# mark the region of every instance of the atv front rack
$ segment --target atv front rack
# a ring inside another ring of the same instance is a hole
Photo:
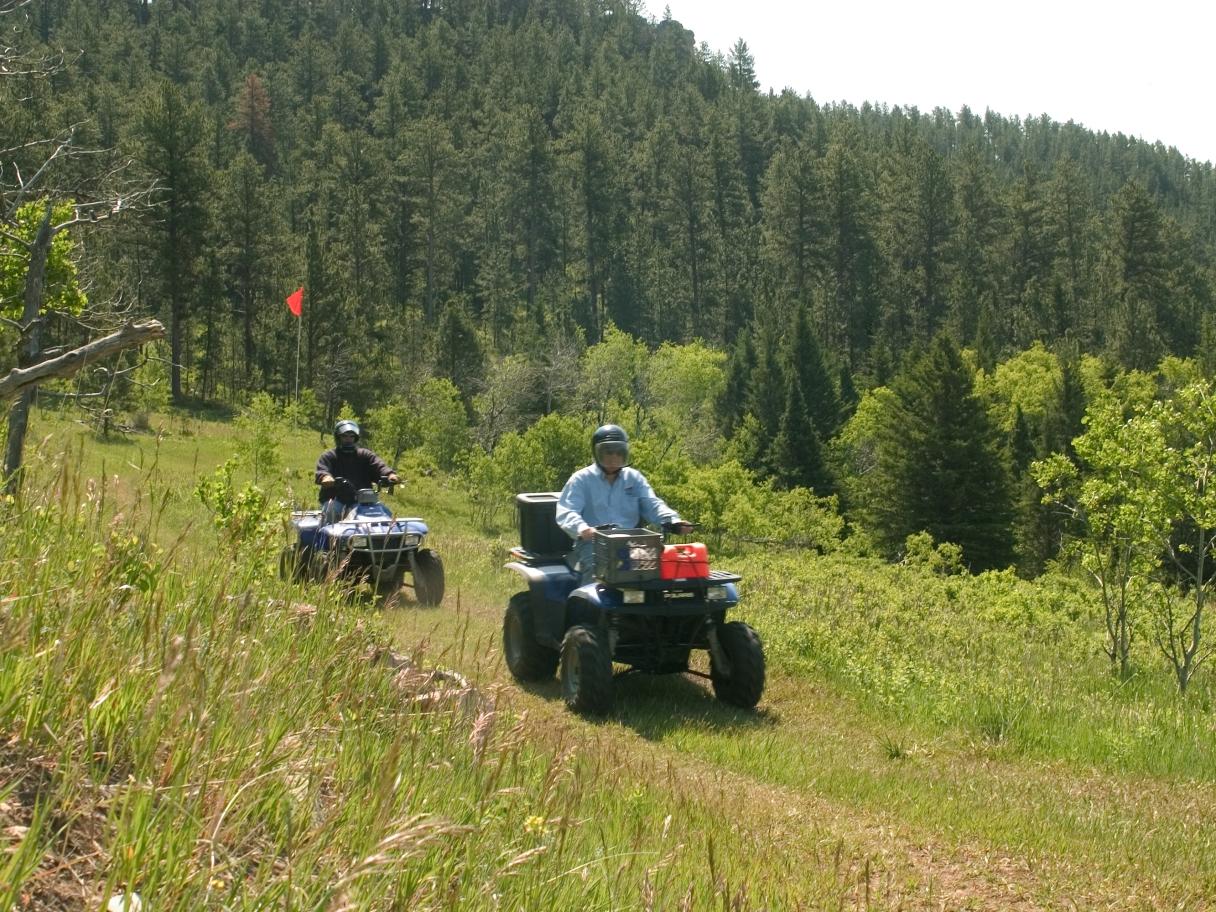
[[[667,579],[659,579],[612,584],[603,583],[599,584],[610,589],[661,590],[705,588],[740,582],[743,578],[735,573],[723,570],[711,570],[707,577],[698,577]]]

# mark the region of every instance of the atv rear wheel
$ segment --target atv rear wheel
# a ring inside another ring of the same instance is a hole
[[[765,682],[765,661],[761,642],[755,630],[743,622],[729,622],[717,628],[717,638],[730,668],[720,668],[711,655],[711,679],[715,695],[723,702],[750,710],[758,703],[763,691]]]
[[[445,580],[443,564],[438,554],[433,549],[421,549],[414,554],[413,567],[413,581],[416,598],[419,604],[430,607],[439,605],[443,599],[445,588]]]
[[[559,652],[536,642],[529,592],[520,592],[511,597],[503,620],[503,649],[506,663],[512,675],[519,681],[534,681],[552,678],[559,661]]]
[[[583,625],[576,625],[568,630],[563,639],[560,662],[560,676],[564,701],[569,708],[582,714],[599,715],[606,714],[611,710],[613,701],[612,680],[612,662],[606,645],[595,630]]]

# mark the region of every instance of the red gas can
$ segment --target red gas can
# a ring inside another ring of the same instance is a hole
[[[660,573],[661,579],[676,579],[705,578],[710,575],[707,548],[704,543],[665,544],[661,558]]]

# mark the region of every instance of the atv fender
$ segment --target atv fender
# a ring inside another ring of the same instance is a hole
[[[553,649],[560,649],[566,629],[566,601],[571,591],[578,586],[578,577],[563,562],[559,563],[535,565],[514,561],[503,566],[526,579],[530,596],[534,631],[537,641]]]
[[[595,629],[605,628],[605,605],[601,595],[603,591],[599,585],[594,583],[581,586],[571,592],[566,603],[565,626],[568,630],[572,626],[580,625]]]

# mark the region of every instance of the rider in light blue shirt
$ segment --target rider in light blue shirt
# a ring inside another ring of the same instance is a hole
[[[574,558],[583,583],[592,581],[594,526],[613,524],[623,528],[636,528],[643,522],[659,524],[678,532],[690,532],[694,526],[686,522],[658,496],[642,473],[628,466],[629,448],[627,433],[617,425],[604,425],[593,433],[592,446],[595,462],[573,474],[564,486],[557,505],[556,518],[558,525],[575,541]]]

